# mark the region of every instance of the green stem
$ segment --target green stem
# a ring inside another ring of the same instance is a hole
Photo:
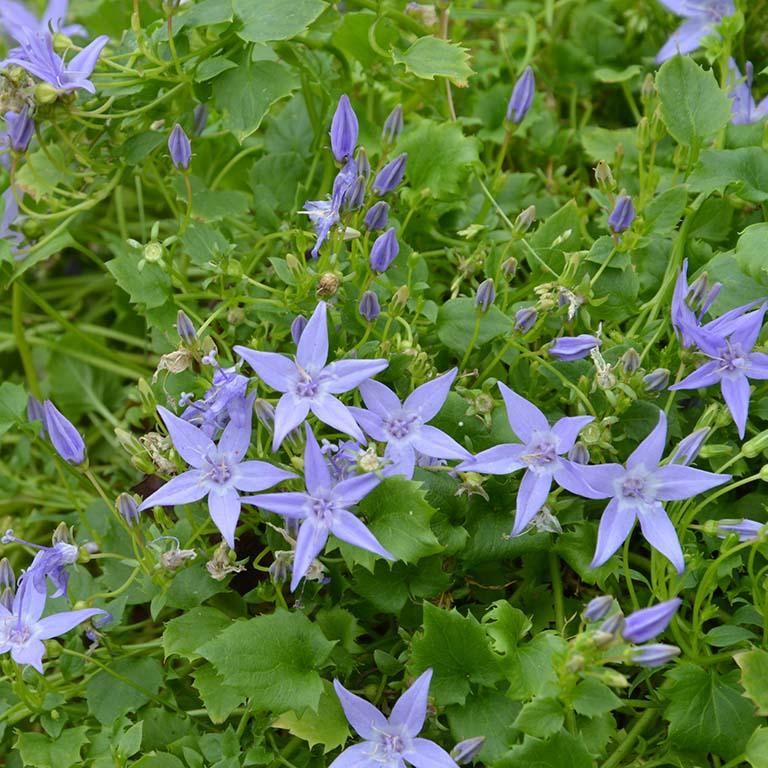
[[[617,768],[627,756],[638,739],[644,730],[650,726],[656,718],[658,713],[656,709],[647,709],[640,717],[617,748],[608,759],[602,764],[601,768]]]
[[[23,322],[23,291],[21,281],[17,279],[12,288],[12,325],[17,349],[19,353],[27,382],[32,394],[39,399],[42,397],[39,383],[32,358],[30,348],[27,342]]]

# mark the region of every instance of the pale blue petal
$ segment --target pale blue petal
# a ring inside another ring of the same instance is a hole
[[[332,485],[330,470],[322,454],[318,443],[313,432],[308,424],[305,424],[306,440],[304,455],[304,465],[305,483],[308,493],[315,496],[329,490]]]
[[[390,725],[401,727],[406,735],[412,738],[417,736],[423,727],[426,716],[429,689],[433,673],[432,669],[426,669],[400,697],[392,709],[389,719]]]
[[[598,536],[595,554],[591,564],[592,569],[598,567],[605,563],[622,545],[633,528],[636,517],[636,511],[634,507],[619,503],[618,499],[612,499],[604,511],[599,525]]]
[[[338,483],[333,490],[333,495],[335,499],[345,507],[350,507],[355,505],[371,492],[381,482],[381,478],[376,475],[371,473],[359,475],[350,477]]]
[[[368,756],[372,747],[370,744],[364,743],[350,746],[341,753],[331,764],[328,768],[387,768],[379,761],[374,760]]]
[[[275,410],[274,425],[274,432],[272,446],[272,452],[277,451],[286,436],[306,419],[310,409],[310,400],[303,398],[297,398],[292,394],[286,393],[279,400]]]
[[[653,547],[667,558],[675,567],[678,573],[683,573],[685,567],[682,549],[675,528],[661,504],[645,505],[637,512],[643,536]]]
[[[551,431],[560,441],[558,449],[559,454],[567,453],[573,446],[581,430],[588,424],[595,420],[593,416],[580,416],[578,417],[565,417],[556,422]]]
[[[576,465],[566,460],[561,460],[561,466],[566,468],[567,472],[558,471],[556,476],[558,483],[568,490],[572,490],[568,483],[573,479],[574,492],[587,498],[600,499],[613,497],[616,493],[616,485],[619,480],[626,472],[625,467],[614,463],[599,465]]]
[[[307,515],[306,508],[309,502],[309,497],[304,492],[289,492],[262,494],[241,497],[240,501],[274,513],[290,519],[303,518]]]
[[[534,405],[501,382],[498,385],[505,403],[509,422],[514,433],[525,443],[529,443],[534,432],[551,430],[549,424],[543,413]]]
[[[295,363],[286,356],[278,353],[257,351],[240,345],[233,347],[233,351],[249,364],[259,378],[274,390],[285,393],[290,389],[292,384],[298,380],[298,372]]]
[[[306,371],[313,375],[320,371],[326,364],[328,352],[327,306],[325,302],[320,301],[306,325],[297,346],[296,361]]]
[[[253,405],[255,398],[255,392],[244,400],[236,418],[232,417],[223,432],[218,444],[218,453],[227,457],[230,463],[235,464],[241,462],[250,446],[251,433],[252,429]]]
[[[328,528],[313,517],[308,517],[301,523],[297,537],[290,589],[294,591],[314,560],[322,552],[328,537]]]
[[[36,630],[36,636],[43,640],[57,637],[64,634],[84,621],[96,615],[106,615],[106,611],[94,608],[67,611],[46,617],[37,622]]]
[[[198,469],[204,465],[206,457],[214,455],[215,451],[214,443],[203,431],[175,415],[162,406],[158,406],[157,410],[166,426],[175,449],[187,464]]]
[[[338,680],[334,680],[333,685],[347,720],[358,735],[364,739],[374,740],[389,727],[387,720],[377,708],[366,700],[347,690]],[[363,745],[356,745],[363,748]]]
[[[650,433],[637,447],[630,455],[626,463],[627,469],[633,469],[642,466],[649,470],[656,468],[661,460],[666,445],[667,427],[667,421],[665,412],[660,410],[657,424]]]
[[[11,655],[14,661],[21,665],[29,665],[35,668],[39,672],[43,674],[42,658],[45,650],[45,647],[41,640],[34,638],[29,640],[22,647],[14,646],[11,650]]]
[[[760,380],[768,380],[768,354],[758,352],[754,352],[748,355],[748,359],[750,365],[746,372],[748,378]]]
[[[698,494],[728,482],[732,477],[727,474],[717,474],[678,464],[669,464],[659,468],[654,474],[656,498],[660,500],[681,500],[690,498]]]
[[[296,474],[278,468],[266,462],[255,460],[251,460],[237,465],[233,476],[232,483],[237,490],[248,492],[256,492],[265,490],[287,479],[296,478]]]
[[[387,442],[390,438],[384,427],[381,417],[370,410],[368,410],[348,405],[348,409],[356,421],[368,435],[377,441],[383,442]]]
[[[384,548],[363,522],[348,511],[339,511],[335,515],[330,527],[331,532],[340,540],[374,553],[392,561],[396,559],[394,555]]]
[[[450,371],[416,388],[404,401],[404,410],[417,413],[423,422],[428,422],[438,414],[445,402],[459,369],[455,368]]]
[[[103,35],[95,39],[67,63],[67,72],[72,76],[76,78],[86,78],[90,76],[94,69],[98,59],[103,49],[109,41],[109,36]]]
[[[384,417],[398,413],[402,410],[401,404],[396,394],[388,387],[380,382],[372,380],[368,380],[360,383],[359,390],[368,409],[380,417]]]
[[[342,360],[331,364],[322,371],[322,378],[326,383],[326,390],[332,394],[338,394],[350,391],[356,387],[361,386],[388,366],[388,362],[383,359],[363,359],[359,360]]]
[[[172,506],[178,504],[192,503],[200,500],[209,492],[210,484],[204,472],[197,469],[192,469],[173,478],[143,501],[139,507],[139,512],[155,506]]]
[[[348,408],[332,395],[327,394],[319,397],[312,401],[310,407],[312,411],[321,421],[337,430],[349,435],[362,444],[366,444],[366,439]]]
[[[702,39],[713,31],[712,25],[700,17],[696,17],[682,23],[662,47],[656,55],[656,62],[661,63],[678,54],[684,55],[697,49],[700,45]]]
[[[411,442],[413,446],[421,453],[432,458],[467,460],[471,459],[471,454],[455,440],[440,429],[424,424],[414,435]]]
[[[525,447],[519,444],[502,444],[482,451],[472,458],[465,461],[457,466],[457,471],[468,472],[474,472],[482,474],[507,475],[526,466],[520,459]]]
[[[546,501],[551,487],[552,477],[550,473],[538,474],[529,469],[523,475],[517,497],[516,512],[514,524],[512,531],[512,536],[516,536],[522,533]]]
[[[429,740],[422,738],[415,738],[410,749],[402,756],[416,768],[458,768],[457,763],[440,746]]]
[[[412,479],[415,471],[416,457],[413,447],[409,444],[399,444],[391,441],[388,445],[385,451],[384,458],[391,462],[383,469],[382,474],[386,477],[401,475],[408,479]]]
[[[738,375],[733,377],[724,377],[721,381],[721,390],[723,397],[737,427],[740,438],[744,438],[748,413],[750,397],[750,387],[748,379],[742,375]]]
[[[721,376],[718,370],[718,362],[711,361],[704,364],[690,374],[678,383],[669,387],[671,391],[705,388],[710,386],[720,381]]]
[[[208,497],[209,512],[212,520],[220,532],[224,540],[231,549],[235,548],[234,538],[241,508],[241,499],[234,488],[228,488],[222,492],[212,491]]]

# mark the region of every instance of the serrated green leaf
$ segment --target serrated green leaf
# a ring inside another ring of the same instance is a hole
[[[723,150],[710,150],[703,152],[689,180],[692,191],[710,194],[716,191],[723,192],[729,189],[746,201],[760,203],[768,200],[768,157],[763,149],[755,147],[737,149]]]
[[[414,638],[409,668],[414,676],[432,667],[434,674],[430,691],[440,705],[463,704],[472,684],[483,686],[493,686],[501,677],[498,659],[490,648],[488,639],[482,627],[472,615],[463,616],[455,610],[445,611],[427,602],[424,606],[423,632]]]
[[[395,63],[404,65],[406,70],[420,78],[432,80],[437,76],[445,77],[451,80],[460,87],[466,86],[468,79],[474,72],[469,64],[470,58],[467,49],[456,43],[430,36],[418,38],[405,52],[392,51],[392,56]]]
[[[565,713],[562,705],[556,698],[548,697],[541,697],[525,704],[515,720],[513,724],[516,729],[526,734],[540,738],[546,738],[560,731],[565,717]]]
[[[16,745],[24,765],[30,768],[69,768],[76,765],[81,765],[80,751],[89,741],[86,735],[88,727],[83,726],[64,730],[57,739],[51,739],[47,735],[33,732],[19,733]]]
[[[196,652],[199,647],[208,642],[222,630],[231,624],[232,620],[214,608],[203,606],[193,608],[183,615],[168,622],[165,626],[163,634],[163,646],[165,658],[173,654],[183,656],[191,660],[200,657]]]
[[[244,702],[247,696],[244,692],[226,684],[224,680],[210,664],[197,668],[193,674],[194,680],[194,685],[200,696],[211,720],[215,724],[220,724],[225,722],[236,708]]]
[[[152,696],[156,695],[163,683],[162,667],[156,658],[123,658],[110,663],[110,672],[101,671],[89,680],[86,687],[86,697],[89,711],[100,723],[109,724],[124,714],[134,711],[149,701]]]
[[[573,709],[579,714],[590,718],[602,715],[620,706],[622,702],[609,687],[593,678],[587,678],[578,683],[573,693],[572,700]]]
[[[324,637],[321,630],[301,613],[278,609],[274,614],[261,616],[237,623],[220,633],[218,637],[198,649],[200,654],[209,660],[226,683],[249,697],[255,709],[260,711],[283,712],[288,710],[301,711],[308,707],[316,710],[322,691],[322,683],[318,670],[328,657],[335,644]]]
[[[544,741],[527,735],[522,745],[516,747],[505,757],[495,764],[495,768],[594,768],[594,762],[582,740],[575,736],[561,732]]]
[[[243,28],[238,31],[238,36],[249,42],[264,42],[289,39],[303,33],[307,28],[327,7],[327,3],[317,0],[258,0],[233,0],[234,11],[243,24]]]
[[[749,651],[736,654],[734,658],[741,671],[741,683],[747,696],[757,706],[757,714],[768,717],[768,687],[766,683],[768,679],[768,651],[758,649]]]
[[[768,727],[760,727],[755,730],[746,746],[745,755],[749,763],[752,768],[768,768]]]
[[[656,84],[661,104],[662,118],[669,132],[678,143],[691,146],[725,127],[731,119],[731,102],[726,93],[721,90],[712,71],[705,71],[688,56],[674,56],[662,65],[656,77]]]
[[[155,263],[145,263],[140,271],[138,265],[141,257],[138,253],[134,254],[122,254],[105,264],[107,268],[113,276],[117,284],[128,294],[132,303],[144,305],[148,308],[160,307],[168,300],[171,281],[166,271],[159,265]]]

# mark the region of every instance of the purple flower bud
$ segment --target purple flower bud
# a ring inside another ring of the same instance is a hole
[[[476,296],[476,306],[483,312],[487,312],[489,308],[495,300],[496,294],[493,279],[489,278],[484,281],[481,284],[478,288]]]
[[[522,333],[527,333],[536,323],[538,316],[537,311],[532,307],[528,307],[518,310],[515,314],[515,319],[514,328]]]
[[[486,736],[479,736],[460,741],[451,751],[450,755],[456,763],[461,764],[470,763],[478,757],[486,741]]]
[[[608,219],[608,224],[611,230],[615,233],[621,233],[628,229],[631,225],[635,218],[635,211],[632,199],[629,195],[621,194],[617,198],[613,209]]]
[[[367,229],[373,231],[383,229],[388,225],[389,204],[384,201],[378,201],[372,206],[367,211],[364,218],[364,223]]]
[[[121,516],[130,526],[134,526],[139,522],[140,514],[137,503],[134,497],[127,493],[121,493],[116,500],[116,507]]]
[[[208,116],[208,108],[206,104],[199,104],[194,108],[193,115],[193,136],[201,136],[207,124]]]
[[[585,465],[589,463],[590,457],[588,448],[582,442],[576,442],[568,452],[567,456],[570,461],[577,464],[581,464]]]
[[[624,354],[621,359],[623,369],[627,373],[632,374],[640,368],[641,362],[640,356],[634,348],[630,347]]]
[[[624,616],[620,613],[616,613],[606,619],[600,627],[600,631],[601,631],[615,637],[620,633],[624,623]]]
[[[292,322],[290,331],[293,341],[297,346],[308,321],[303,315],[297,315]]]
[[[534,204],[521,211],[515,220],[514,225],[515,230],[520,233],[524,233],[527,232],[536,220],[536,208]]]
[[[767,524],[749,519],[724,519],[717,522],[717,535],[722,538],[725,538],[732,533],[736,534],[741,542],[751,541],[758,537]]]
[[[355,155],[355,161],[358,174],[364,177],[367,181],[371,173],[371,165],[364,147],[359,147]]]
[[[9,587],[5,587],[0,594],[0,605],[4,607],[8,612],[12,612],[13,608],[13,604],[15,595],[15,591]]]
[[[76,465],[82,464],[86,458],[86,447],[82,437],[70,421],[66,419],[50,400],[45,400],[44,407],[45,423],[52,445],[61,458],[70,463]]]
[[[403,118],[403,113],[401,105],[397,105],[388,116],[385,121],[382,131],[381,139],[384,144],[394,144],[402,131],[404,123]]]
[[[34,123],[28,114],[28,107],[25,106],[19,113],[10,111],[5,114],[5,118],[7,125],[7,133],[8,141],[12,149],[21,152],[26,151],[34,132]]]
[[[394,190],[403,180],[407,158],[407,154],[404,153],[399,155],[389,162],[380,170],[375,179],[373,185],[373,190],[378,196],[383,196]]]
[[[519,124],[524,118],[530,109],[533,101],[535,90],[535,80],[532,68],[528,66],[516,82],[514,87],[507,107],[506,116],[506,120]]]
[[[629,652],[629,657],[632,662],[642,666],[652,668],[660,666],[670,661],[680,654],[680,649],[675,646],[663,644],[650,644],[650,645],[634,648]]]
[[[359,314],[370,323],[377,319],[380,313],[380,306],[378,298],[375,292],[369,290],[364,293],[359,304]]]
[[[645,391],[652,392],[662,391],[666,389],[669,383],[670,371],[663,368],[658,368],[643,377],[643,381],[645,386]]]
[[[696,458],[710,430],[705,427],[694,432],[690,435],[679,442],[669,459],[669,463],[680,464],[686,466],[690,465]]]
[[[643,643],[656,637],[666,629],[682,602],[681,598],[674,598],[650,607],[636,611],[625,618],[622,635],[625,640],[635,643]]]
[[[193,344],[197,338],[196,330],[192,322],[183,310],[179,310],[177,314],[177,322],[176,324],[177,332],[182,341],[189,345]]]
[[[353,155],[358,139],[359,128],[358,120],[347,96],[343,94],[340,98],[332,120],[330,135],[332,151],[337,161],[342,162]]]
[[[366,182],[364,176],[358,176],[355,181],[345,194],[343,208],[350,211],[359,209],[363,204],[366,191]]]
[[[372,270],[381,273],[385,272],[396,258],[399,252],[399,246],[394,227],[391,227],[374,241],[370,255],[370,265]]]
[[[30,395],[27,402],[27,414],[29,422],[39,421],[42,425],[43,433],[45,430],[45,415],[42,403],[34,396]]]
[[[550,355],[562,361],[573,361],[585,358],[592,350],[598,348],[602,343],[598,338],[584,333],[574,337],[558,337],[548,351]]]
[[[692,305],[696,305],[703,299],[708,287],[708,274],[705,272],[690,285],[687,297]]]
[[[180,124],[177,123],[171,132],[168,141],[168,147],[173,164],[177,168],[188,169],[191,159],[191,144],[189,139]]]
[[[273,430],[275,417],[275,407],[268,401],[261,398],[257,398],[254,404],[254,408],[257,419],[269,430]]]
[[[589,622],[597,621],[603,619],[611,609],[614,603],[613,597],[608,595],[603,595],[592,599],[587,605],[582,615],[585,620]]]
[[[716,282],[712,287],[709,292],[703,300],[699,314],[699,317],[703,317],[707,313],[714,303],[718,296],[722,288],[722,283]]]
[[[0,561],[0,587],[14,589],[16,585],[16,581],[14,571],[7,558],[3,557]]]

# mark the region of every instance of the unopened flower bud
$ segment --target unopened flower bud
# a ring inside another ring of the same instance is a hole
[[[651,392],[665,391],[669,383],[670,373],[668,369],[662,368],[658,368],[643,377],[644,386],[646,391]]]
[[[528,307],[518,310],[515,314],[514,329],[522,333],[526,333],[531,330],[537,321],[538,315],[537,311],[532,307]]]
[[[410,296],[410,292],[408,286],[403,285],[396,291],[392,301],[392,306],[398,309],[404,307],[407,303]]]
[[[168,139],[168,147],[171,157],[173,163],[176,168],[187,169],[191,161],[191,143],[187,135],[184,131],[180,124],[176,123]]]
[[[404,123],[403,118],[403,113],[401,105],[397,105],[388,116],[385,121],[383,126],[381,138],[383,144],[388,145],[394,144],[402,131]]]
[[[602,630],[596,630],[592,636],[592,640],[595,646],[599,648],[604,648],[612,645],[615,641],[615,636]]]
[[[689,286],[688,297],[690,304],[695,306],[702,300],[708,289],[708,276],[706,272],[704,272]]]
[[[620,613],[616,613],[606,619],[600,627],[601,631],[608,633],[615,637],[619,636],[624,623],[624,616]]]
[[[483,312],[487,312],[488,310],[495,300],[496,295],[495,290],[494,283],[492,278],[487,278],[478,288],[475,303],[478,308]]]
[[[665,630],[673,618],[682,602],[681,598],[674,598],[634,612],[626,617],[621,632],[623,638],[627,641],[634,643],[643,643],[656,637]]]
[[[201,136],[207,124],[208,116],[208,108],[206,104],[199,104],[194,108],[193,115],[193,136]]]
[[[615,185],[615,181],[610,167],[607,162],[600,160],[597,164],[594,170],[594,175],[599,187],[608,189],[612,189]]]
[[[624,354],[621,359],[622,366],[625,372],[631,374],[638,370],[641,364],[641,360],[637,351],[633,348],[629,348]]]
[[[303,315],[297,315],[292,322],[290,329],[292,340],[297,346],[308,321]]]
[[[361,316],[369,322],[375,321],[378,317],[380,313],[380,306],[378,298],[375,292],[369,290],[364,293],[359,304],[359,312]]]
[[[696,459],[710,430],[709,428],[705,427],[694,432],[685,438],[677,445],[669,459],[670,464],[674,463],[688,466]]]
[[[342,162],[353,155],[358,139],[359,127],[357,118],[348,97],[344,94],[340,98],[332,120],[330,135],[332,152],[337,161]]]
[[[27,417],[30,422],[38,421],[41,423],[43,431],[45,430],[45,417],[43,405],[34,395],[29,395],[27,402]]]
[[[716,282],[703,299],[699,313],[701,317],[707,313],[714,303],[719,295],[722,288],[722,282]]]
[[[292,553],[289,551],[277,551],[274,555],[275,558],[268,570],[270,577],[275,584],[281,584],[287,580],[291,570]]]
[[[371,167],[369,159],[365,150],[363,147],[359,147],[355,156],[355,161],[358,174],[363,177],[367,181],[371,173]]]
[[[134,526],[139,522],[140,514],[137,503],[133,495],[126,493],[121,493],[116,500],[116,507],[121,516],[129,526]]]
[[[9,587],[5,587],[0,594],[0,606],[4,607],[8,612],[12,613],[13,609],[13,604],[15,596],[14,590]]]
[[[528,65],[516,82],[509,100],[505,116],[506,120],[518,124],[524,119],[532,105],[535,92],[535,80],[533,70]]]
[[[582,615],[586,621],[590,622],[597,621],[604,618],[609,612],[613,606],[614,600],[612,596],[608,595],[604,595],[593,598],[587,605]]]
[[[514,257],[510,257],[502,263],[501,268],[503,273],[509,278],[514,278],[517,270],[518,264],[518,260]]]
[[[340,282],[338,277],[334,274],[329,272],[322,275],[319,281],[316,295],[322,297],[329,297],[333,295],[337,292]]]
[[[588,355],[593,349],[597,349],[601,345],[601,341],[597,337],[587,334],[581,334],[574,337],[558,337],[549,349],[549,354],[559,360],[564,361],[573,361],[582,359]]]
[[[399,245],[394,227],[390,227],[386,232],[379,236],[373,244],[370,254],[370,265],[372,270],[381,273],[385,272],[396,258],[399,252]]]
[[[627,678],[620,673],[612,669],[604,669],[600,675],[600,680],[611,688],[627,688],[630,684]]]
[[[177,316],[177,321],[176,326],[178,334],[181,339],[185,344],[190,345],[194,344],[197,339],[197,335],[196,330],[191,320],[183,310],[179,310]]]
[[[655,82],[653,74],[648,73],[644,79],[641,88],[641,99],[644,104],[648,102],[652,99],[656,92]]]
[[[39,106],[53,103],[57,100],[61,93],[58,89],[46,82],[38,83],[34,90],[34,101]]]
[[[372,206],[367,211],[364,218],[364,223],[367,229],[373,231],[383,229],[388,225],[389,204],[384,201],[378,201]]]
[[[649,644],[649,645],[633,648],[627,651],[627,656],[630,661],[639,665],[650,668],[654,668],[662,665],[670,661],[680,654],[680,648],[671,645],[661,644]]]
[[[706,532],[714,534],[722,538],[726,538],[729,534],[736,534],[740,542],[755,540],[763,533],[768,531],[768,524],[748,519],[724,519],[717,521],[707,521],[712,524],[712,529]]]
[[[0,562],[0,587],[5,588],[15,589],[16,583],[15,575],[12,567],[8,559],[4,557]]]
[[[69,463],[76,465],[84,463],[86,458],[86,448],[84,440],[72,423],[56,408],[50,400],[46,400],[44,404],[45,425],[52,444],[59,456]]]
[[[351,187],[346,193],[344,197],[344,210],[353,211],[362,207],[364,201],[366,189],[366,181],[364,176],[359,175]]]
[[[568,459],[573,463],[585,465],[589,463],[590,457],[588,448],[582,442],[578,442],[568,451]]]
[[[34,132],[34,122],[29,116],[28,112],[29,110],[28,106],[24,106],[20,112],[10,111],[5,113],[5,118],[7,126],[6,134],[8,143],[12,149],[18,152],[24,152],[28,147]]]
[[[460,765],[472,762],[478,757],[487,738],[483,736],[478,736],[461,741],[454,747],[450,754],[454,761]]]
[[[613,209],[608,218],[608,224],[611,230],[616,234],[626,231],[631,225],[635,218],[635,211],[633,202],[631,197],[625,194],[621,194],[617,198]]]
[[[532,205],[520,212],[515,220],[514,225],[515,230],[521,234],[527,232],[536,220],[536,207]]]
[[[254,403],[254,410],[257,418],[267,429],[272,430],[274,426],[275,412],[274,406],[268,401],[261,398],[257,398]]]
[[[566,669],[570,672],[578,672],[584,669],[586,661],[584,655],[576,653],[566,660]]]
[[[407,154],[404,153],[399,155],[389,162],[380,170],[375,179],[373,185],[373,191],[379,196],[383,196],[391,192],[402,182],[405,172],[407,158]]]

